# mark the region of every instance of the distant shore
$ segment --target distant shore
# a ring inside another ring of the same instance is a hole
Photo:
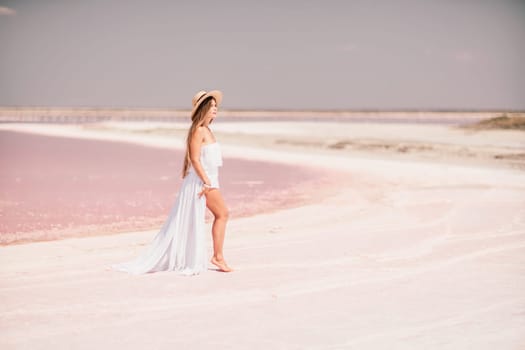
[[[480,111],[410,110],[406,111],[398,110],[389,111],[373,110],[247,110],[221,109],[221,119],[234,121],[241,120],[268,120],[273,121],[277,120],[330,121],[350,122],[354,121],[403,122],[413,122],[451,124],[474,123],[485,119],[494,118],[505,114],[510,116],[523,115],[524,111]],[[36,108],[14,107],[0,107],[0,122],[42,122],[65,123],[114,121],[160,121],[175,122],[188,120],[190,110],[182,109],[129,109],[107,108]]]

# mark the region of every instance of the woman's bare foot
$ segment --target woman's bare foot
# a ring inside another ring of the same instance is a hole
[[[212,263],[218,267],[219,267],[219,270],[225,272],[229,272],[233,271],[226,263],[224,259],[218,260],[217,258],[213,257],[212,256],[211,263]]]

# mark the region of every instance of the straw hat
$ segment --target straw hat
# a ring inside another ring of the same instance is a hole
[[[211,96],[215,99],[217,106],[219,106],[222,100],[222,92],[218,90],[213,90],[209,92],[207,92],[203,90],[201,90],[195,94],[192,100],[193,110],[192,108],[191,116],[194,116],[193,115],[197,109],[206,98]]]

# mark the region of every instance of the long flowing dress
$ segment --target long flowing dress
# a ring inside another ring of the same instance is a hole
[[[134,274],[140,274],[161,271],[175,271],[184,275],[195,275],[207,270],[208,266],[205,230],[205,218],[206,200],[204,195],[199,198],[198,194],[202,189],[203,183],[191,165],[188,173],[183,181],[175,202],[167,218],[162,227],[145,250],[136,258],[128,262],[112,265],[113,269]],[[200,162],[211,182],[211,187],[219,189],[219,168],[222,164],[222,156],[219,143],[215,142],[201,146]]]

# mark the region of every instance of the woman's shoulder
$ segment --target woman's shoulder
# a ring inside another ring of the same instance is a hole
[[[208,127],[204,126],[199,126],[195,129],[195,133],[197,133],[205,135],[210,134],[212,133],[210,129]]]
[[[196,128],[194,136],[195,135],[196,135],[203,138],[205,140],[210,139],[214,139],[213,133],[212,133],[210,129],[205,126],[200,126]]]
[[[207,135],[206,131],[207,131],[205,127],[203,126],[199,126],[194,130],[193,135],[193,137],[198,137],[199,139],[203,139]]]

